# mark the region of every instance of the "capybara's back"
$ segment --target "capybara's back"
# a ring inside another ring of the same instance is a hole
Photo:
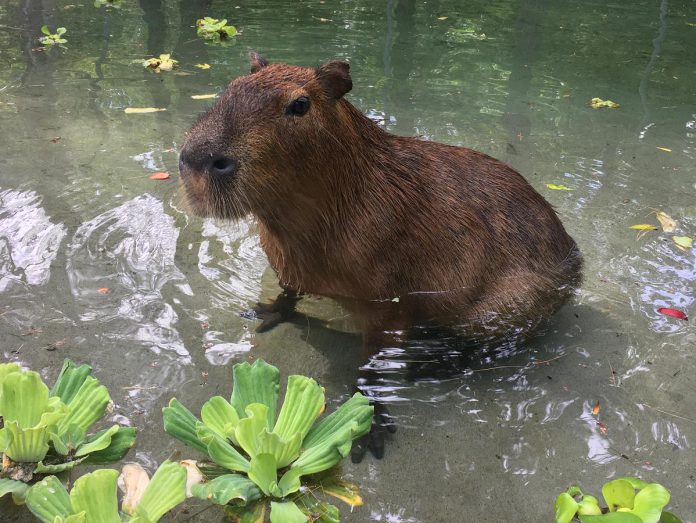
[[[580,282],[581,258],[574,240],[567,234],[552,207],[512,168],[486,155],[464,148],[393,135],[379,128],[342,97],[353,87],[347,64],[335,60],[315,69],[278,64],[271,65],[254,55],[251,74],[232,81],[218,101],[188,133],[181,155],[181,176],[191,208],[200,215],[235,218],[251,213],[258,218],[262,245],[283,286],[302,292],[329,296],[366,315],[368,328],[403,328],[420,323],[458,325],[478,335],[530,329],[560,306]]]

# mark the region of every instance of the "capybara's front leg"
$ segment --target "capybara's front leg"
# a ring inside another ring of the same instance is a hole
[[[279,324],[286,321],[293,316],[297,302],[303,297],[295,289],[285,288],[272,303],[268,304],[262,303],[257,303],[251,310],[242,313],[242,316],[249,319],[259,319],[263,320],[260,325],[255,329],[258,334],[270,330]]]

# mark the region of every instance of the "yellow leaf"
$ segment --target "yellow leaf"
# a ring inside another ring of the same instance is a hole
[[[130,107],[132,108],[125,108],[124,111],[127,114],[138,114],[151,113],[163,111],[167,111],[166,110],[165,108],[155,108],[151,107],[143,108],[134,108]]]
[[[546,185],[549,189],[556,190],[568,191],[572,191],[572,189],[564,185],[560,184],[556,184],[546,183]]]
[[[610,100],[604,100],[596,97],[591,99],[590,104],[591,107],[596,109],[603,108],[617,108],[621,105]]]
[[[191,98],[195,100],[199,100],[216,98],[217,96],[217,94],[204,94],[200,95],[192,95]]]
[[[321,491],[326,494],[338,498],[353,507],[355,507],[363,505],[363,500],[359,492],[357,485],[339,480],[324,482],[320,486]]]
[[[665,152],[671,152],[673,151],[669,148],[663,147],[659,147],[658,145],[657,149],[662,151]]]
[[[656,218],[660,223],[664,232],[673,232],[677,226],[677,222],[668,215],[662,211],[656,211]]]
[[[659,228],[658,227],[651,224],[636,224],[629,227],[632,229],[644,231],[651,230],[656,230]]]
[[[200,63],[193,65],[196,67],[203,70],[206,70],[211,68],[210,64],[206,63]]]
[[[693,240],[691,237],[685,236],[673,236],[672,238],[675,243],[681,248],[686,250],[687,249],[691,249],[693,246]]]

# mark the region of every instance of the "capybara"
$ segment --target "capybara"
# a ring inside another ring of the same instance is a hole
[[[488,155],[465,148],[389,134],[343,98],[353,88],[348,63],[333,60],[315,68],[270,63],[252,52],[251,74],[233,80],[215,103],[188,132],[180,156],[180,171],[188,202],[196,215],[233,219],[253,214],[258,221],[262,246],[286,291],[278,302],[294,303],[296,292],[332,297],[364,320],[366,349],[379,349],[385,335],[428,324],[455,326],[473,337],[508,336],[530,330],[562,304],[580,282],[581,257],[574,241],[566,232],[552,207],[512,168]]]

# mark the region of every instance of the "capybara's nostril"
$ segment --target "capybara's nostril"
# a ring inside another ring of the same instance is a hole
[[[232,158],[221,156],[217,156],[212,159],[210,170],[211,174],[215,175],[222,176],[232,175],[236,169],[234,160]]]

